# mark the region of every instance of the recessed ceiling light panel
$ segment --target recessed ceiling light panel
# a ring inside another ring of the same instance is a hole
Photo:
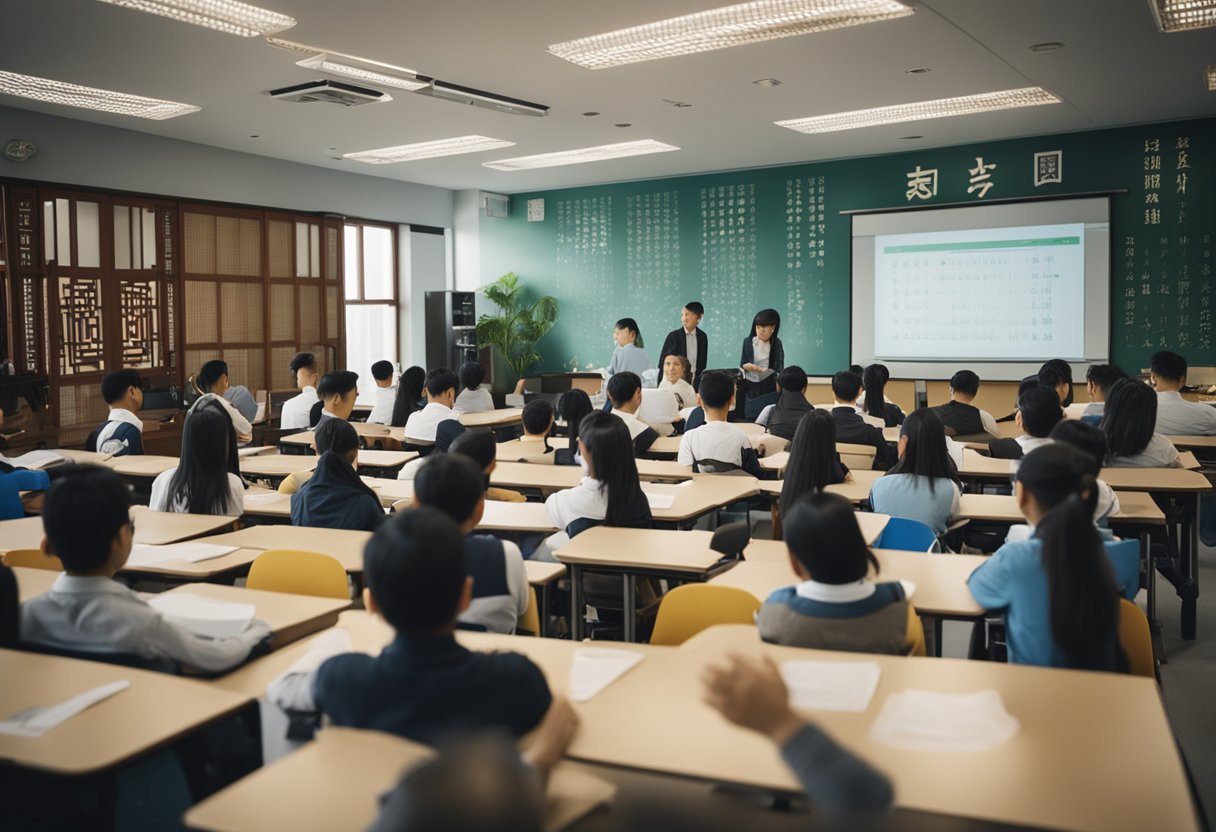
[[[1148,0],[1158,27],[1162,32],[1169,33],[1216,26],[1216,0]]]
[[[1059,103],[1060,99],[1039,87],[1019,89],[882,107],[774,122],[779,126],[809,134],[825,133],[897,123],[1048,104]]]
[[[751,2],[714,9],[551,45],[547,48],[551,54],[589,69],[600,69],[638,62],[689,54],[863,24],[911,15],[914,9],[897,0],[756,0]]]
[[[243,37],[262,36],[279,32],[294,27],[297,21],[290,16],[234,0],[100,0],[121,7],[149,13]]]
[[[1205,66],[1204,73],[1208,90],[1216,92],[1216,64]]]
[[[323,53],[298,61],[297,65],[326,74],[349,78],[363,82],[409,91],[417,90],[427,86],[427,82],[418,80],[412,71],[332,53]]]
[[[514,146],[514,142],[473,135],[454,138],[409,144],[344,154],[344,158],[371,164],[387,164],[415,160],[472,153]]]
[[[163,120],[199,111],[200,107],[182,103],[145,97],[79,85],[0,70],[0,94],[12,95],[39,101],[155,120]]]
[[[485,167],[506,171],[524,170],[585,163],[632,156],[674,151],[681,149],[665,143],[647,139],[551,153],[507,159],[483,163]]]

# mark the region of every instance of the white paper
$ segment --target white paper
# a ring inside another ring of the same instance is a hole
[[[888,697],[870,732],[873,739],[894,748],[918,751],[980,751],[998,747],[1013,738],[1021,728],[1018,720],[1006,711],[998,691],[991,690],[968,694],[947,694],[910,689]]]
[[[193,542],[183,542],[166,545],[135,544],[127,561],[127,566],[146,566],[174,560],[183,560],[194,563],[219,557],[235,551],[239,547]]]
[[[0,734],[4,734],[28,737],[38,737],[92,706],[130,687],[129,679],[115,681],[92,689],[59,704],[30,708],[0,722]]]
[[[780,671],[789,691],[791,706],[799,709],[856,712],[863,712],[869,707],[881,675],[881,666],[875,662],[788,661],[781,664]]]
[[[651,509],[670,509],[674,504],[675,496],[670,494],[649,492],[650,491],[644,491]]]
[[[226,602],[184,592],[172,592],[156,595],[147,602],[170,621],[199,635],[210,638],[226,638],[238,635],[246,629],[256,614],[256,607],[251,604]]]
[[[569,697],[576,702],[585,702],[590,700],[643,659],[643,653],[624,650],[603,648],[579,647],[574,653],[570,671],[569,686]]]
[[[11,458],[0,455],[0,459],[12,467],[33,470],[40,470],[66,461],[65,457],[48,450],[34,450],[17,457]]]

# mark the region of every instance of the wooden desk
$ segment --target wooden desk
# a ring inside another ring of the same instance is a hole
[[[98,686],[126,679],[131,687],[95,705],[38,738],[0,735],[0,759],[25,767],[63,775],[80,775],[103,771],[158,748],[251,702],[251,697],[218,688],[196,680],[98,662],[0,649],[0,714],[6,718],[28,708],[59,703]]]
[[[537,489],[544,495],[578,485],[583,476],[581,466],[562,466],[513,462],[498,462],[491,476],[491,485],[509,487]]]
[[[390,428],[384,425],[361,422],[348,422],[359,437],[370,439],[390,438]],[[315,430],[307,430],[280,437],[278,441],[280,445],[290,445],[309,448],[315,451],[314,438]]]
[[[636,463],[640,479],[644,481],[652,481],[656,480],[680,482],[695,478],[702,475],[694,475],[689,467],[681,465],[673,460],[637,459]]]
[[[131,513],[135,528],[134,543],[161,545],[193,539],[233,528],[238,519],[233,517],[154,511],[145,506],[132,506]]]
[[[144,455],[140,456],[123,456],[111,458],[106,464],[121,476],[134,479],[153,479],[166,471],[178,467],[180,461],[179,457],[165,456]]]
[[[84,451],[84,450],[55,448],[51,451],[63,457],[77,463],[104,465],[112,458],[112,454]]]
[[[1193,436],[1171,435],[1165,437],[1180,450],[1210,450],[1216,448],[1216,436]]]
[[[483,427],[496,428],[519,424],[522,422],[522,416],[523,408],[505,408],[474,413],[459,413],[459,421],[468,428],[476,428]]]
[[[337,624],[340,612],[351,607],[351,600],[308,596],[205,583],[193,583],[176,587],[160,594],[183,593],[231,603],[253,604],[256,609],[255,617],[269,625],[272,631],[271,647],[277,649],[321,630],[327,629]]]
[[[552,563],[543,561],[525,560],[525,568],[528,578],[529,584],[536,586],[546,585],[567,575],[566,565],[559,563]]]
[[[57,571],[26,567],[11,567],[17,580],[19,602],[23,603],[39,596],[47,592],[62,573]]]
[[[316,455],[278,454],[266,454],[240,459],[240,466],[242,474],[249,477],[280,480],[298,471],[309,471],[315,469],[318,459]],[[356,465],[360,468],[398,468],[418,456],[416,452],[398,451],[359,450]]]
[[[710,511],[747,499],[759,493],[759,481],[749,476],[717,475],[702,475],[677,484],[666,484],[654,482],[642,482],[642,491],[657,495],[670,495],[675,498],[670,508],[652,508],[652,516],[656,522],[680,524],[688,524]]]
[[[40,549],[44,534],[42,519],[39,515],[15,519],[0,521],[0,554],[9,551],[20,549]]]
[[[272,549],[286,549],[308,551],[329,555],[340,561],[348,573],[361,574],[363,568],[362,555],[364,546],[371,537],[371,532],[277,525],[262,525],[245,528],[236,532],[210,537],[204,542],[225,545],[232,545],[257,552]],[[201,566],[212,561],[204,561],[196,565]]]
[[[844,497],[855,505],[868,500],[873,484],[886,472],[870,470],[851,470],[849,474],[850,480],[843,483],[827,486],[825,490],[830,493],[837,494]],[[775,499],[780,497],[784,480],[760,480],[759,487],[761,493],[771,495]]]
[[[164,561],[153,564],[135,566],[127,565],[120,570],[121,574],[151,575],[160,578],[187,581],[204,581],[233,578],[235,573],[246,570],[261,551],[253,548],[239,548],[235,551],[218,557],[196,562],[191,562],[181,559]],[[212,538],[208,538],[200,542],[212,543]]]
[[[485,504],[485,509],[482,520],[477,526],[477,530],[494,531],[554,533],[556,529],[549,517],[544,504],[536,502],[509,502],[488,500]]]
[[[329,726],[314,741],[273,764],[259,770],[191,808],[184,817],[188,827],[215,832],[260,832],[267,829],[290,829],[294,832],[362,832],[379,816],[381,795],[393,788],[404,773],[435,755],[432,749],[390,734]],[[559,832],[613,797],[616,787],[564,763],[553,768],[546,793],[546,808],[543,828],[548,832]]]
[[[963,494],[960,499],[960,511],[952,520],[978,520],[1014,523],[1024,523],[1025,519],[1018,507],[1015,498],[1011,495]],[[1165,515],[1146,492],[1119,492],[1120,511],[1110,517],[1110,522],[1143,525],[1165,525]]]

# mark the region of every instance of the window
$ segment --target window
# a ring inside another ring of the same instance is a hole
[[[375,383],[371,375],[371,365],[378,360],[387,360],[396,365],[399,361],[396,255],[396,232],[395,227],[365,223],[347,223],[344,230],[346,337],[347,368],[358,373],[360,400],[372,401]]]

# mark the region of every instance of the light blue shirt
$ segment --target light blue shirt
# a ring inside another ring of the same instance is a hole
[[[934,480],[934,490],[930,491],[928,478],[911,474],[888,474],[879,478],[872,487],[870,500],[875,512],[901,518],[915,520],[930,526],[937,535],[946,532],[950,517],[959,511],[959,488],[951,479],[942,477]]]
[[[652,369],[654,365],[647,353],[642,349],[633,344],[615,347],[608,369],[610,374],[614,374],[627,371],[635,373],[640,377],[647,370]]]

